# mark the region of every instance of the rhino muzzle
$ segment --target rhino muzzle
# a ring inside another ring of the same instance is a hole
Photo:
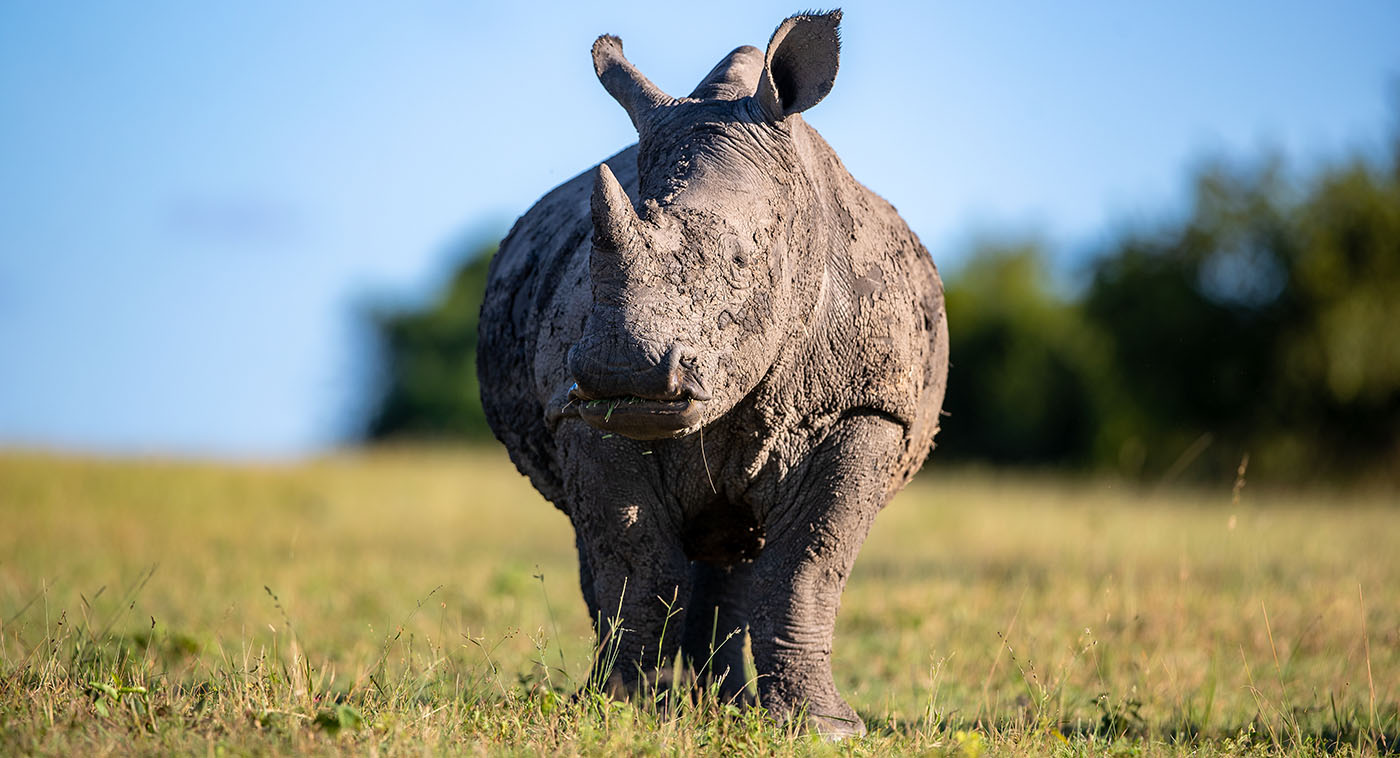
[[[678,437],[695,431],[702,424],[706,402],[712,399],[695,373],[694,352],[674,342],[658,361],[647,360],[644,350],[626,348],[619,341],[586,340],[569,350],[568,365],[575,382],[569,394],[583,420],[596,428],[636,439],[651,440]]]

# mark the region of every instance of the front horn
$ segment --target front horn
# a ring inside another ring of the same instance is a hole
[[[601,163],[596,170],[594,187],[591,198],[591,213],[594,230],[593,243],[595,249],[602,249],[609,252],[621,252],[629,248],[637,232],[638,217],[630,199],[606,163]]]

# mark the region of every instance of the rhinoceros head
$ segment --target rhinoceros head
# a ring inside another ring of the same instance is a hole
[[[643,440],[687,435],[728,412],[768,374],[803,307],[792,291],[822,249],[816,182],[803,165],[799,113],[813,106],[830,91],[838,68],[838,12],[790,17],[777,28],[765,53],[746,45],[727,55],[687,98],[668,97],[625,59],[616,37],[600,36],[593,48],[594,67],[603,86],[624,107],[638,132],[639,202],[634,203],[605,163],[597,167],[591,203],[593,232],[590,268],[593,304],[580,341],[570,350],[568,362],[581,417],[596,427]]]

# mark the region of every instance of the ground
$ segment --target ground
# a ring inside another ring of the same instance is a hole
[[[1368,754],[1394,752],[1400,731],[1400,512],[1394,493],[1274,492],[1255,482],[1185,490],[931,467],[881,515],[851,578],[836,635],[837,681],[871,727],[870,736],[837,744],[787,733],[761,717],[704,697],[644,708],[574,695],[593,655],[566,519],[536,495],[497,450],[403,449],[341,455],[288,465],[108,461],[23,453],[0,454],[0,754],[257,754],[1040,755]]]

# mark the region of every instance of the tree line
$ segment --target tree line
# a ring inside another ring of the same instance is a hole
[[[1383,157],[1350,157],[1299,176],[1277,158],[1207,161],[1193,172],[1189,208],[1151,227],[1115,232],[1073,276],[1053,269],[1047,246],[1034,240],[978,243],[956,270],[944,271],[952,366],[937,459],[1108,471],[1139,479],[1231,479],[1247,454],[1251,473],[1281,481],[1400,479],[1400,140],[1400,133]],[[365,426],[365,438],[489,439],[475,377],[476,322],[493,243],[471,246],[441,295],[424,307],[377,311],[370,315],[380,352],[376,402]]]

